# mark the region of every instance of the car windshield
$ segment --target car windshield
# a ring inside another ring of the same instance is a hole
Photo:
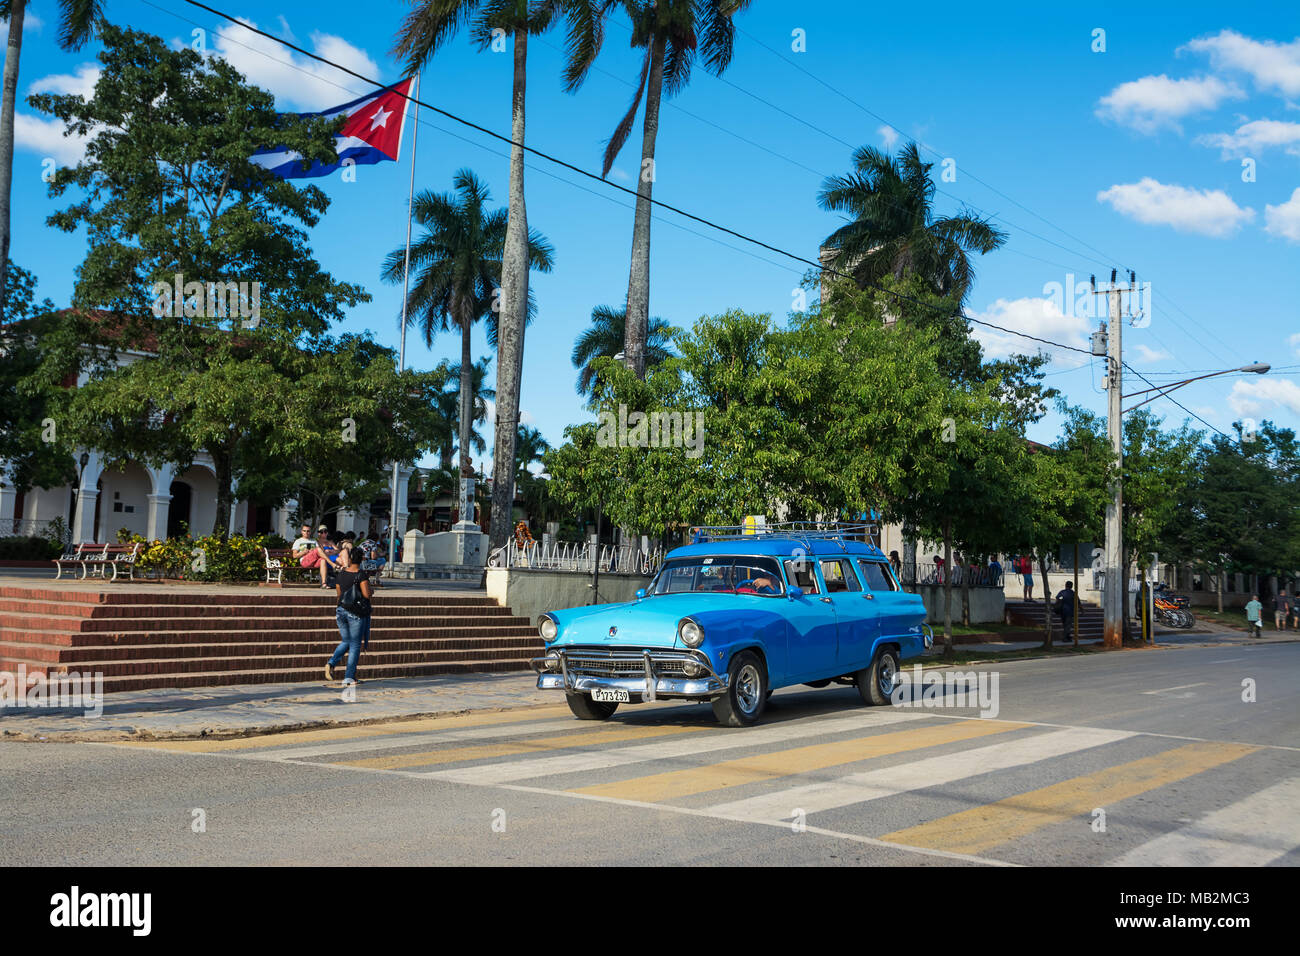
[[[650,594],[717,592],[778,596],[784,593],[783,581],[775,560],[767,558],[725,557],[691,557],[667,561],[656,578]]]

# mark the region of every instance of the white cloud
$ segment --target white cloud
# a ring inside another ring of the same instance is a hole
[[[1161,183],[1146,176],[1139,183],[1115,185],[1096,194],[1098,201],[1109,203],[1120,213],[1145,224],[1170,226],[1176,230],[1214,237],[1227,237],[1234,233],[1240,225],[1253,219],[1256,213],[1253,209],[1240,207],[1222,190],[1203,190]]]
[[[1265,229],[1268,233],[1285,238],[1293,242],[1300,242],[1300,188],[1296,188],[1288,201],[1276,206],[1269,204],[1265,208]]]
[[[1266,119],[1244,123],[1232,133],[1209,134],[1198,137],[1197,143],[1221,148],[1226,156],[1260,152],[1272,147],[1282,147],[1291,155],[1300,155],[1300,123]]]
[[[1063,312],[1059,303],[1050,298],[1025,297],[1013,300],[997,299],[983,312],[973,316],[994,325],[1087,350],[1089,346],[1090,321],[1087,317],[1067,315]],[[972,327],[972,334],[980,343],[988,359],[1006,358],[1013,354],[1034,354],[1040,351],[1051,352],[1053,363],[1064,368],[1079,367],[1088,361],[1087,356],[1065,350],[1053,351],[1041,343],[975,323]]]
[[[30,85],[29,92],[33,94],[44,93],[65,94],[74,94],[88,100],[93,96],[95,86],[101,74],[100,68],[93,63],[86,63],[79,66],[75,74],[53,74],[37,80]]]
[[[1183,49],[1208,53],[1215,68],[1237,70],[1247,73],[1260,89],[1288,96],[1300,96],[1300,37],[1286,44],[1268,40],[1258,41],[1226,29],[1216,35],[1190,41]]]
[[[1300,385],[1291,379],[1263,378],[1258,380],[1236,381],[1228,397],[1228,404],[1236,414],[1246,416],[1259,416],[1265,413],[1270,405],[1283,407],[1288,409],[1295,414],[1300,415]]]
[[[306,111],[317,111],[341,104],[373,90],[369,85],[332,67],[288,51],[275,41],[236,27],[223,27],[215,39],[216,53],[237,69],[251,82],[271,92],[281,108],[290,107]],[[336,36],[314,31],[310,38],[313,52],[365,76],[379,78],[381,70],[365,51]]]
[[[1141,361],[1148,363],[1154,363],[1172,358],[1171,354],[1165,351],[1152,348],[1144,344],[1137,344],[1134,348],[1138,353]]]
[[[1192,113],[1213,109],[1227,98],[1238,98],[1244,95],[1239,88],[1216,77],[1173,79],[1161,73],[1120,84],[1099,102],[1095,115],[1147,133],[1152,133],[1164,126],[1178,129],[1178,120]]]
[[[88,137],[63,135],[66,127],[62,121],[55,119],[47,119],[21,113],[15,113],[15,143],[17,147],[32,151],[43,157],[53,157],[60,166],[74,166],[83,158]]]
[[[1289,337],[1289,345],[1295,349],[1297,355],[1300,356],[1300,333],[1296,333]]]
[[[892,151],[899,139],[899,134],[893,127],[886,125],[881,125],[877,131],[881,138],[884,147],[886,151]]]
[[[620,181],[627,182],[631,180],[631,176],[625,171],[619,167],[615,166],[611,166],[610,175],[615,179]]]

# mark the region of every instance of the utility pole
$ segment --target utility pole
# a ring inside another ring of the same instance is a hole
[[[1105,560],[1104,621],[1103,645],[1107,647],[1121,647],[1123,642],[1124,601],[1127,597],[1127,584],[1123,556],[1122,517],[1123,422],[1122,413],[1122,344],[1121,297],[1125,290],[1132,294],[1135,287],[1135,276],[1130,272],[1130,285],[1124,290],[1116,284],[1117,270],[1112,270],[1110,286],[1106,290],[1097,291],[1094,275],[1092,281],[1094,295],[1106,295],[1108,304],[1107,375],[1108,409],[1108,433],[1117,470],[1111,485],[1111,494],[1106,511],[1104,556]]]

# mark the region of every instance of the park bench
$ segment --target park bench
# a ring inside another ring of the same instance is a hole
[[[300,555],[295,556],[291,548],[271,549],[264,547],[266,579],[266,583],[284,584],[283,575],[287,572],[292,573],[296,572],[300,575],[307,577],[314,578],[320,574],[317,568],[303,568],[299,563]]]
[[[78,578],[97,577],[115,581],[122,574],[134,581],[134,565],[142,550],[141,542],[127,545],[84,543],[68,551],[54,562],[57,568],[56,581],[60,578],[64,568],[79,565],[82,570]]]
[[[106,544],[83,543],[79,544],[70,544],[59,558],[52,559],[56,566],[56,580],[60,579],[63,571],[67,569],[74,573],[79,567],[80,573],[76,576],[80,579],[84,579],[87,574],[87,561],[96,553],[101,560],[104,550],[109,546]]]

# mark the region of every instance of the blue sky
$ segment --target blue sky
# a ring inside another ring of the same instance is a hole
[[[1150,288],[1146,318],[1125,329],[1126,361],[1157,383],[1263,360],[1277,369],[1266,376],[1225,376],[1178,391],[1177,399],[1220,430],[1243,417],[1300,427],[1300,13],[1284,3],[1228,6],[1210,3],[1007,5],[995,13],[973,4],[883,5],[760,3],[741,16],[735,59],[721,81],[697,67],[690,85],[661,112],[655,197],[807,258],[839,223],[814,201],[824,176],[847,172],[853,147],[919,141],[940,175],[948,159],[956,180],[940,182],[939,213],[971,205],[1011,234],[1005,248],[980,259],[968,310],[989,322],[1081,347],[1096,321],[1064,300],[1063,289],[1131,267]],[[525,420],[559,443],[566,425],[589,417],[575,391],[570,349],[595,304],[621,305],[626,293],[632,217],[630,197],[533,157],[525,180],[529,219],[556,247],[555,272],[532,280],[541,311],[527,336],[522,403]],[[681,326],[732,307],[784,317],[805,267],[661,212],[652,230],[651,312]],[[400,290],[378,281],[381,258],[404,240],[410,138],[400,163],[359,168],[356,183],[317,179],[334,203],[311,237],[317,256],[337,278],[363,283],[375,298],[343,323],[396,346]],[[533,39],[529,49],[528,143],[598,173],[603,145],[628,102],[640,63],[616,19],[593,75],[575,96],[562,92],[560,32]],[[108,1],[110,19],[188,45],[199,27],[209,50],[225,57],[290,110],[322,110],[369,91],[365,85],[180,2]],[[65,305],[86,244],[43,224],[54,208],[40,177],[45,158],[71,163],[80,150],[23,102],[18,111],[11,257],[40,277],[39,294]],[[406,4],[384,0],[366,5],[326,0],[304,7],[266,0],[221,0],[213,5],[388,83],[401,77],[388,51]],[[509,132],[510,53],[476,51],[462,34],[437,55],[424,75],[422,99],[500,132]],[[448,191],[455,170],[470,166],[491,186],[496,204],[505,206],[509,168],[503,143],[422,112],[416,187]],[[58,50],[53,0],[33,0],[24,39],[20,92],[82,90],[93,80],[95,44],[75,55]],[[1104,410],[1099,365],[1059,351],[1048,379],[1074,402]],[[457,338],[443,335],[430,350],[412,334],[407,362],[423,369],[460,354]],[[639,161],[639,124],[610,180],[630,185]],[[980,331],[990,355],[1037,347],[1021,339]],[[1174,426],[1186,413],[1162,398],[1151,406]],[[1050,442],[1058,422],[1049,416],[1032,437]],[[474,354],[488,352],[480,331]]]

